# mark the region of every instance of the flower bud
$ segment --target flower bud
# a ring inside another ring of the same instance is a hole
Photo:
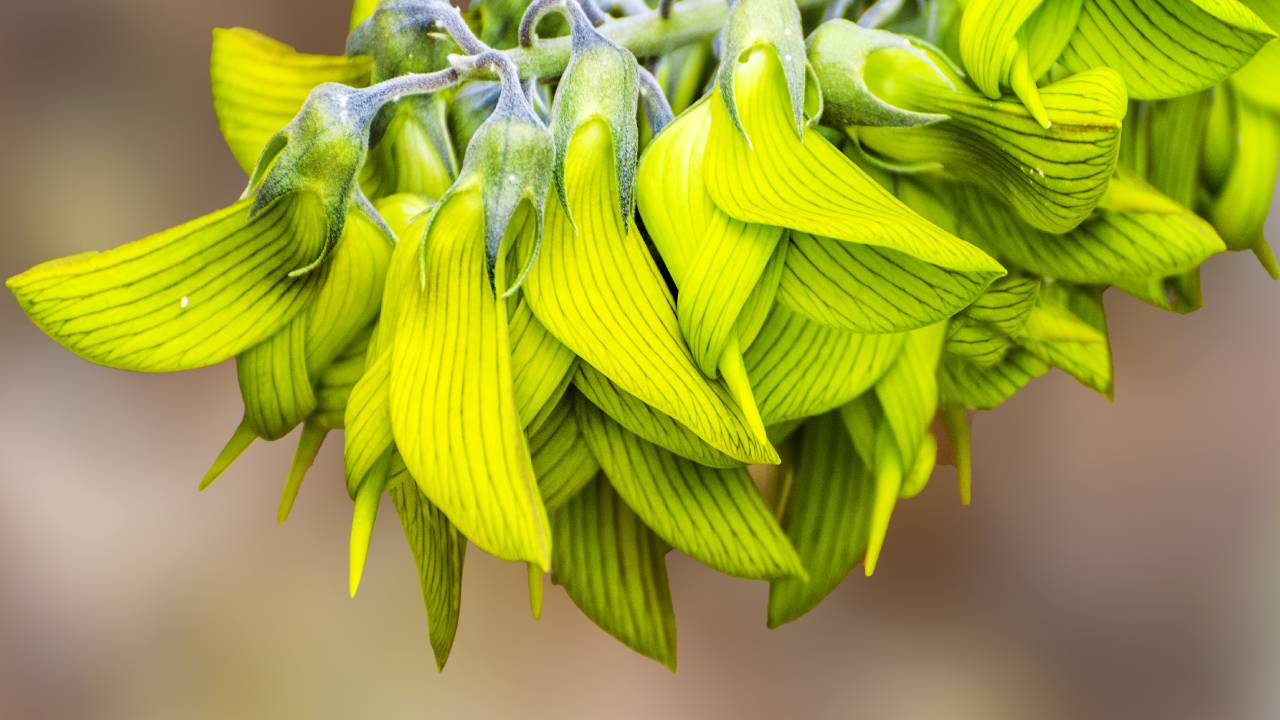
[[[397,0],[381,6],[367,19],[354,28],[347,41],[347,55],[369,55],[373,60],[372,81],[376,82],[410,73],[432,72],[447,67],[449,53],[456,52],[457,46],[446,33],[431,31],[441,12],[455,12],[450,5],[442,0]]]
[[[366,158],[370,126],[379,106],[373,98],[356,89],[334,83],[324,83],[314,89],[293,121],[269,141],[251,177],[246,196],[258,185],[257,194],[250,214],[256,215],[286,195],[302,192],[310,193],[320,200],[326,220],[325,242],[318,256],[307,265],[292,271],[291,276],[305,274],[318,266],[341,237],[352,198],[361,194],[355,180]],[[366,202],[357,203],[357,207],[374,217]]]
[[[480,183],[483,198],[484,234],[491,282],[495,280],[495,273],[501,244],[514,215],[522,203],[527,201],[533,205],[537,215],[535,247],[540,238],[546,194],[550,184],[552,163],[555,153],[551,134],[530,106],[516,76],[515,68],[502,72],[500,95],[493,111],[474,133],[468,146],[459,178],[446,196],[474,183]]]
[[[637,119],[639,88],[637,79],[638,65],[634,56],[599,33],[578,11],[571,16],[571,56],[556,93],[552,110],[551,127],[556,149],[554,176],[557,191],[565,208],[569,208],[565,174],[571,140],[580,128],[596,118],[604,121],[609,131],[617,176],[623,227],[627,227],[634,209],[635,179],[639,143]]]
[[[937,67],[932,58],[916,44],[920,41],[888,32],[865,28],[846,20],[833,20],[823,24],[809,37],[808,46],[809,59],[822,89],[824,108],[824,122],[842,127],[851,125],[905,127],[925,125],[947,119],[945,115],[909,110],[895,105],[872,92],[868,86],[866,74],[869,56],[880,51],[893,51],[907,53],[919,58],[931,67]],[[939,68],[936,73],[945,82],[950,82]]]
[[[735,127],[745,135],[735,94],[735,76],[740,62],[745,54],[754,49],[765,46],[772,46],[782,67],[797,134],[802,133],[805,105],[806,69],[806,57],[800,13],[797,5],[791,0],[736,0],[731,6],[722,37],[721,62],[717,75],[717,80],[723,100]]]

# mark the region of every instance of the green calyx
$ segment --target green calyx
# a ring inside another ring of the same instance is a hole
[[[803,26],[798,6],[791,0],[734,0],[731,5],[721,42],[721,62],[716,75],[718,90],[734,126],[745,136],[746,132],[742,123],[735,85],[738,68],[749,52],[764,47],[772,48],[782,68],[797,134],[803,134],[806,93],[806,57]]]
[[[313,260],[292,272],[291,276],[305,274],[319,266],[342,234],[352,202],[372,219],[377,217],[355,181],[367,156],[370,128],[378,108],[377,104],[361,91],[333,83],[324,83],[314,89],[293,121],[269,141],[251,175],[245,195],[255,194],[250,216],[257,215],[286,196],[298,193],[308,193],[318,198],[325,214],[327,230],[321,251]]]
[[[555,95],[550,124],[556,147],[553,175],[557,191],[565,208],[569,208],[565,176],[571,140],[584,124],[599,119],[608,127],[612,144],[623,228],[629,224],[634,211],[636,166],[639,153],[637,116],[639,92],[637,77],[638,67],[635,57],[597,32],[582,15],[574,15],[571,22],[572,53]]]

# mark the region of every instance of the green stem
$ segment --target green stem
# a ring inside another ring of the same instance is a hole
[[[728,4],[723,0],[685,0],[674,5],[668,18],[663,19],[657,9],[645,14],[613,19],[596,29],[605,36],[641,58],[660,55],[684,46],[706,40],[722,29],[728,12]],[[538,42],[535,46],[504,51],[519,66],[522,78],[558,76],[568,63],[570,51],[570,38],[562,37]],[[826,0],[795,0],[801,9],[822,4]]]
[[[661,55],[681,47],[706,40],[721,30],[728,13],[726,0],[686,0],[675,5],[669,18],[663,19],[657,9],[641,15],[612,19],[596,29],[604,36],[641,58]],[[568,64],[571,48],[571,38],[566,36],[540,41],[531,47],[510,49],[499,51],[518,66],[521,79],[557,77]],[[475,72],[460,72],[454,67],[434,73],[413,74],[387,80],[368,88],[369,93],[383,102],[403,96],[434,92],[472,77],[488,76],[492,74],[479,67]],[[795,0],[801,9],[821,4],[824,0]]]

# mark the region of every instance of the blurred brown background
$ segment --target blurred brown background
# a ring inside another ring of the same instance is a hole
[[[618,718],[1264,718],[1280,716],[1280,461],[1280,291],[1248,256],[1212,260],[1205,276],[1206,309],[1188,318],[1166,315],[1121,296],[1109,297],[1119,385],[1113,405],[1055,373],[975,424],[975,505],[959,507],[951,469],[940,470],[922,498],[899,507],[877,577],[854,577],[811,616],[777,631],[764,630],[764,584],[724,579],[673,556],[672,569],[680,633],[679,674],[637,657],[590,625],[555,588],[539,623],[528,618],[523,569],[470,553],[462,624],[449,669],[435,673],[415,576],[390,506],[384,508],[360,598],[346,599],[346,536],[351,508],[341,483],[338,435],[331,439],[285,527],[273,518],[292,443],[257,446],[209,491],[198,496],[196,482],[240,417],[232,367],[168,376],[133,375],[95,367],[61,350],[24,320],[8,292],[0,303],[0,718],[423,718],[427,717]],[[343,1],[56,0],[7,4],[0,27],[0,136],[2,140],[0,274],[6,277],[47,258],[121,243],[223,205],[236,197],[244,180],[219,138],[206,86],[209,33],[213,26],[249,25],[310,51],[339,52],[348,8]]]

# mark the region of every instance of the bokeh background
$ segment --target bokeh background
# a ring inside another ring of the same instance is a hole
[[[292,443],[260,444],[203,496],[195,483],[241,416],[232,366],[169,376],[135,375],[98,368],[61,350],[24,320],[11,295],[0,295],[0,718],[800,718],[1272,718],[1280,715],[1280,290],[1247,255],[1214,258],[1204,276],[1207,308],[1189,317],[1168,316],[1118,294],[1108,297],[1119,386],[1113,405],[1056,373],[975,422],[975,504],[959,507],[951,468],[940,469],[922,498],[899,506],[877,577],[853,577],[813,614],[777,631],[764,629],[765,585],[725,579],[674,556],[671,563],[679,629],[679,674],[634,655],[589,624],[558,589],[550,589],[542,621],[529,619],[523,568],[469,553],[460,634],[447,672],[436,674],[414,571],[390,506],[384,507],[359,599],[346,598],[346,539],[349,517],[336,435],[325,449],[287,525],[276,526],[275,510]],[[0,27],[0,274],[6,277],[47,258],[119,244],[223,205],[237,196],[244,180],[219,138],[206,85],[210,27],[248,25],[316,53],[341,51],[348,7],[343,0],[219,0],[50,0],[6,3]]]

